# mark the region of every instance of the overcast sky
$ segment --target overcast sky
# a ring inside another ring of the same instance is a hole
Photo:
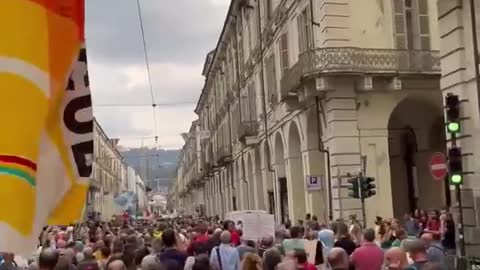
[[[226,15],[229,0],[140,0],[152,77],[152,81],[156,103],[183,103],[182,105],[170,106],[157,108],[157,131],[159,138],[158,144],[164,148],[179,148],[184,144],[180,134],[187,131],[195,118],[194,109],[204,82],[201,73],[206,54],[215,47]],[[143,51],[140,26],[136,0],[86,0],[86,28],[88,60],[95,116],[110,138],[119,138],[122,145],[130,147],[140,147],[142,136],[154,137],[152,107],[106,107],[101,104],[150,104],[151,100]],[[154,146],[154,138],[147,138],[144,145]]]

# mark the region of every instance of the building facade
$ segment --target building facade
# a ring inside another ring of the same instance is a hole
[[[89,195],[89,210],[100,214],[101,218],[104,220],[109,220],[113,215],[120,214],[121,210],[114,202],[114,197],[118,195],[123,190],[126,176],[124,166],[126,166],[120,153],[117,149],[118,139],[112,139],[108,137],[96,120],[94,120],[94,145],[93,170]]]
[[[405,213],[418,209],[430,209],[456,205],[447,181],[433,179],[429,160],[435,152],[446,153],[447,147],[444,120],[444,94],[455,90],[470,100],[465,107],[464,143],[471,152],[480,153],[479,145],[473,143],[479,135],[479,114],[476,88],[471,34],[459,34],[468,31],[468,1],[406,0],[234,0],[231,4],[223,29],[215,50],[208,54],[203,71],[206,81],[196,108],[198,120],[193,123],[179,159],[176,192],[178,196],[177,206],[188,213],[205,204],[207,215],[223,215],[229,211],[263,209],[275,215],[278,222],[303,219],[308,212],[325,221],[355,215],[362,220],[361,202],[348,196],[348,180],[361,173],[375,179],[376,195],[366,199],[366,220],[371,226],[376,216],[401,218]],[[479,197],[477,183],[479,169],[476,155],[470,153],[465,159],[470,172],[464,191],[472,226],[465,236],[478,241]]]
[[[464,184],[461,189],[466,247],[467,254],[480,256],[480,160],[480,114],[479,104],[480,87],[478,74],[479,58],[478,53],[479,49],[480,25],[480,2],[468,0],[438,0],[438,13],[441,42],[442,68],[441,90],[444,95],[451,93],[459,95],[461,101],[461,134],[456,142],[461,146],[463,156]]]

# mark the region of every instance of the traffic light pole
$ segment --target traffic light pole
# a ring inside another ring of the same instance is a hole
[[[458,183],[457,185],[453,185],[455,186],[455,190],[456,198],[458,209],[458,242],[459,246],[458,249],[460,257],[464,257],[466,255],[465,248],[464,232],[463,215],[462,199],[460,186]],[[456,147],[456,135],[455,133],[451,133],[451,147]]]
[[[458,239],[459,245],[459,255],[462,257],[466,256],[465,247],[464,233],[463,216],[463,212],[461,194],[460,186],[459,185],[455,185],[455,190],[458,208],[458,215],[459,219],[458,224],[458,235],[459,241]]]
[[[362,216],[364,227],[365,229],[367,226],[366,215],[365,202],[365,198],[364,193],[362,187],[363,178],[363,174],[361,173],[360,173],[358,178],[357,178],[359,189],[359,193],[361,202],[361,206]]]

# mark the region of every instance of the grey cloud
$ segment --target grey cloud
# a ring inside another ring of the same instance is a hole
[[[152,62],[168,62],[195,63],[202,62],[207,52],[214,48],[225,16],[225,7],[213,4],[206,0],[141,0],[142,12],[149,55]],[[103,60],[124,63],[143,62],[143,54],[139,20],[135,0],[87,0],[87,45],[91,43],[90,55]]]

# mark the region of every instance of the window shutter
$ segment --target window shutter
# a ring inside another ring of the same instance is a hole
[[[281,60],[281,68],[282,68],[281,72],[282,78],[283,76],[289,68],[289,63],[288,44],[288,33],[284,33],[281,37],[279,46],[280,50]]]
[[[271,101],[273,97],[276,97],[275,89],[276,89],[275,67],[274,55],[273,54],[269,57],[268,64],[268,91],[268,100]]]
[[[275,57],[273,53],[272,56],[272,89],[272,96],[277,96],[277,90],[276,92],[277,86],[276,74],[275,61]]]
[[[253,83],[249,86],[248,91],[249,102],[250,116],[250,121],[256,121],[257,116],[256,105],[256,99],[255,84]]]
[[[394,20],[395,40],[395,44],[397,49],[406,49],[407,47],[406,36],[406,25],[405,18],[404,5],[404,1],[402,0],[391,0],[393,1],[394,13]]]
[[[305,40],[303,28],[304,24],[304,20],[302,14],[299,14],[297,17],[298,38],[299,46],[299,52],[301,53],[305,51],[305,44],[304,40]]]
[[[310,5],[308,5],[305,9],[303,13],[304,13],[305,32],[305,35],[306,49],[310,49],[313,45],[313,32],[312,30]]]
[[[242,111],[241,122],[249,121],[250,117],[249,112],[249,104],[248,95],[245,90],[244,92],[241,93],[240,97],[241,109]]]
[[[420,46],[421,50],[431,50],[430,37],[429,21],[428,10],[428,1],[426,0],[418,0],[418,11],[420,42]]]

